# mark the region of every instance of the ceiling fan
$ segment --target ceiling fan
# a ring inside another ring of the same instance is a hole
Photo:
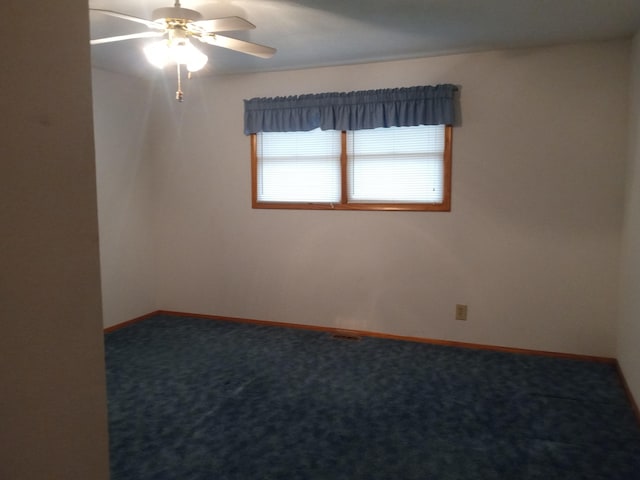
[[[140,38],[166,37],[159,41],[148,45],[143,50],[150,63],[160,68],[168,64],[177,65],[178,80],[177,101],[183,101],[183,95],[181,87],[181,66],[185,65],[189,74],[203,68],[209,59],[189,41],[194,38],[206,44],[225,48],[263,58],[271,58],[276,52],[275,48],[220,35],[217,32],[236,31],[254,29],[255,25],[240,17],[235,16],[213,19],[206,19],[197,11],[181,7],[179,0],[175,0],[175,6],[155,9],[152,13],[152,21],[111,10],[89,8],[90,11],[146,25],[152,31],[94,39],[90,43],[96,45]]]

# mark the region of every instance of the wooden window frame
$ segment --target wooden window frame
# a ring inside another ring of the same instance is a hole
[[[451,211],[452,156],[452,132],[454,128],[450,125],[445,125],[445,142],[443,156],[443,201],[439,203],[352,203],[348,202],[348,183],[347,132],[341,131],[341,199],[339,203],[316,202],[266,202],[257,200],[257,166],[258,162],[257,149],[257,134],[250,134],[251,154],[252,200],[252,209],[291,209],[314,210],[364,210],[387,211],[428,211],[447,212]]]

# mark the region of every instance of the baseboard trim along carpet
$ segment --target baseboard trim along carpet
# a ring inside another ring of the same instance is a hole
[[[108,333],[157,315],[165,315],[179,317],[186,317],[245,323],[269,326],[274,326],[326,332],[335,336],[346,337],[371,337],[396,340],[401,340],[447,346],[498,351],[509,353],[550,356],[554,357],[613,364],[617,363],[616,358],[556,352],[472,343],[411,336],[405,336],[369,331],[303,324],[291,323],[224,316],[165,310],[158,310],[106,328],[103,332]]]
[[[326,332],[338,338],[344,338],[352,340],[362,337],[371,337],[431,344],[445,346],[496,351],[508,353],[545,356],[603,363],[615,365],[621,382],[637,418],[640,423],[640,409],[629,388],[616,358],[547,351],[462,342],[411,336],[405,336],[376,332],[321,326],[233,317],[166,310],[157,310],[121,323],[105,328],[103,333],[109,333],[158,315],[163,315],[179,317],[188,317],[242,323],[300,329]]]

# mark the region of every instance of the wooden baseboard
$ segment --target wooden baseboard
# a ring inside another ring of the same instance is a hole
[[[621,368],[619,363],[616,361],[615,363],[618,375],[628,400],[631,405],[637,420],[640,424],[640,409],[629,387],[623,372]]]
[[[165,315],[179,317],[187,317],[261,325],[327,332],[335,336],[352,338],[369,337],[425,343],[444,346],[497,351],[509,353],[535,355],[595,362],[611,364],[615,365],[622,385],[638,420],[640,423],[640,410],[629,388],[620,366],[615,358],[575,354],[527,349],[490,345],[408,336],[395,335],[385,333],[301,324],[261,320],[233,317],[164,310],[158,310],[104,329],[104,333],[109,333],[147,319],[157,315]]]
[[[397,335],[377,332],[301,324],[243,318],[165,310],[159,310],[105,329],[105,334],[156,315],[166,315],[170,316],[198,318],[243,323],[320,331],[342,336],[346,334],[350,336],[369,337],[425,343],[446,346],[497,351],[509,353],[547,356],[612,364],[616,364],[616,358],[585,355],[527,349],[493,345],[488,345],[428,338]]]
[[[161,313],[161,311],[155,311],[135,318],[115,325],[108,327],[104,328],[103,332],[106,334],[126,327],[135,323],[145,320],[154,316]]]

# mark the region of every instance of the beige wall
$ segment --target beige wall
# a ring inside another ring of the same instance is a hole
[[[622,278],[620,317],[618,332],[618,349],[617,354],[620,365],[630,388],[636,400],[640,405],[640,294],[639,290],[640,280],[640,121],[640,32],[633,41],[632,62],[632,73],[629,132],[629,164],[624,228],[623,233]]]
[[[158,308],[348,328],[416,336],[584,354],[614,356],[625,160],[627,153],[627,122],[629,43],[621,41],[459,55],[396,62],[190,80],[185,86],[185,103],[175,103],[171,76],[156,89],[149,150],[155,168]],[[462,126],[454,130],[453,209],[451,213],[292,211],[251,210],[250,205],[249,140],[242,133],[243,98],[407,86],[453,82],[461,86]],[[469,321],[453,321],[455,303],[469,304]]]
[[[153,160],[145,153],[147,144],[148,116],[151,103],[151,85],[146,81],[94,69],[92,73],[93,81],[94,124],[96,155],[103,308],[104,325],[109,326],[155,311],[154,241],[153,222],[154,211],[152,182],[153,178]]]
[[[101,331],[100,283],[94,154],[93,148],[87,7],[86,1],[74,0],[39,2],[26,0],[2,5],[8,20],[2,28],[0,83],[0,136],[0,317],[3,323],[0,338],[0,478],[15,480],[54,479],[102,480],[108,478],[108,453],[103,342]]]

